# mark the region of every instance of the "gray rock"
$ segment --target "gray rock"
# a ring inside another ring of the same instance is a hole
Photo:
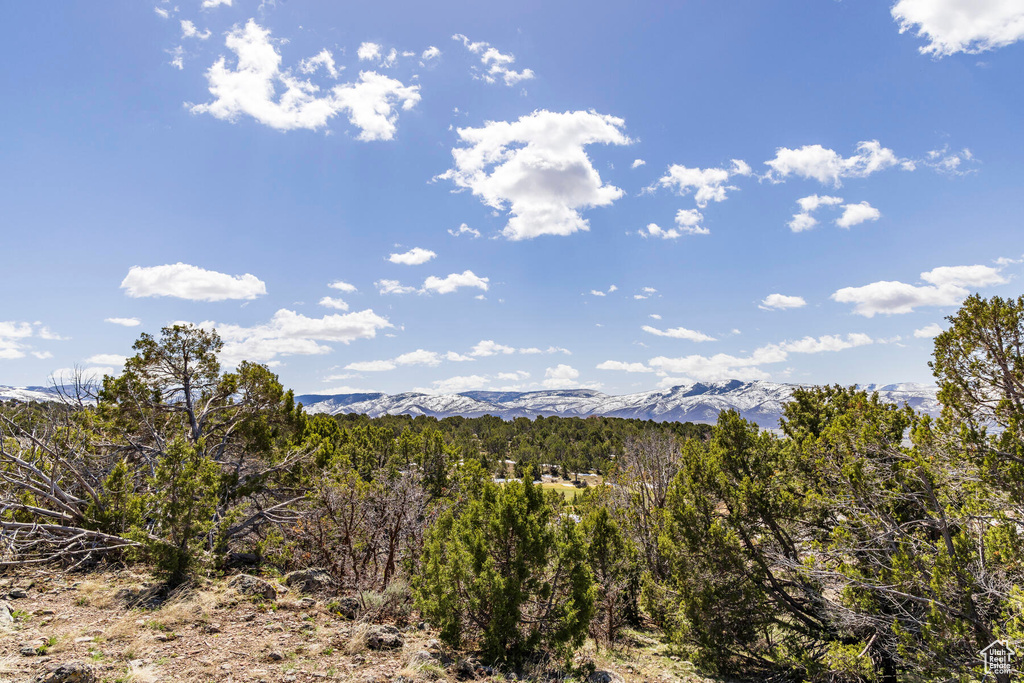
[[[624,679],[618,673],[602,670],[596,670],[587,679],[587,683],[624,683]]]
[[[422,650],[413,653],[410,657],[408,663],[409,667],[417,667],[438,662],[436,655],[426,650]]]
[[[36,683],[96,683],[97,677],[92,666],[80,661],[73,661],[62,664],[55,669],[47,673],[41,674],[34,679]]]
[[[9,592],[7,597],[11,599],[23,599],[29,597],[26,591],[18,589]]]
[[[333,611],[337,611],[345,618],[351,620],[355,619],[359,614],[361,607],[359,600],[353,597],[343,597],[336,601],[332,602],[330,606]]]
[[[374,650],[383,650],[398,649],[404,646],[404,642],[398,629],[389,625],[375,625],[369,627],[366,636],[366,643],[368,648]]]
[[[14,619],[12,614],[12,610],[9,604],[5,601],[0,601],[0,628],[14,624]]]
[[[326,570],[319,568],[308,568],[310,569],[299,570],[291,572],[285,575],[284,580],[285,586],[294,587],[301,592],[308,593],[321,592],[330,588],[333,583],[333,578]]]
[[[240,574],[233,577],[228,581],[228,586],[234,588],[239,594],[257,597],[262,597],[271,600],[277,600],[277,591],[271,583],[257,577],[246,574]]]

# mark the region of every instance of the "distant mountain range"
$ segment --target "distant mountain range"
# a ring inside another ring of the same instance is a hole
[[[385,394],[373,393],[326,395],[307,394],[295,397],[309,413],[360,413],[375,417],[388,414],[426,415],[441,418],[453,416],[476,417],[488,414],[508,420],[520,417],[554,416],[569,417],[605,416],[647,420],[714,423],[720,411],[731,409],[739,412],[741,416],[764,427],[777,427],[783,406],[800,385],[759,381],[747,382],[731,381],[682,384],[670,389],[615,396],[592,390],[555,390],[524,392],[500,392],[478,391],[436,395],[420,393]],[[905,383],[885,385],[865,385],[863,389],[877,392],[884,401],[909,405],[919,411],[935,415],[939,412],[935,386]],[[55,392],[49,387],[16,387],[0,386],[0,400],[41,401],[57,400]]]
[[[614,396],[591,390],[555,390],[528,392],[497,392],[477,391],[437,395],[418,393],[386,394],[378,393],[328,395],[304,395],[296,397],[309,413],[364,413],[372,417],[388,414],[428,415],[440,418],[452,416],[476,417],[488,414],[508,420],[519,417],[556,416],[569,417],[606,416],[647,420],[714,423],[720,411],[734,409],[743,417],[764,427],[777,427],[783,406],[800,385],[759,381],[747,382],[731,381],[682,384],[666,390]],[[935,386],[908,384],[866,385],[862,389],[878,392],[882,400],[899,404],[906,403],[921,412],[937,415],[939,411]]]

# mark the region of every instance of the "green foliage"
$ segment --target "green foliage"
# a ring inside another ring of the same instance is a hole
[[[558,513],[545,498],[541,489],[529,483],[511,482],[503,486],[487,482],[460,508],[447,510],[429,530],[424,546],[421,572],[415,584],[417,603],[422,612],[441,627],[441,637],[454,647],[465,641],[476,641],[492,661],[517,663],[540,647],[567,652],[581,645],[593,612],[594,592],[592,575],[587,562],[587,548],[577,524],[567,515]]]
[[[158,460],[152,483],[156,520],[154,531],[158,540],[151,540],[148,544],[157,561],[158,566],[175,582],[182,580],[196,561],[196,549],[203,547],[211,530],[216,509],[220,468],[199,448],[179,438],[168,445],[164,455]]]

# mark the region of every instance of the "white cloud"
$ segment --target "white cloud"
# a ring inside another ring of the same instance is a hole
[[[223,5],[226,6],[232,6],[232,0],[203,0],[201,7],[204,9],[208,9]]]
[[[181,20],[182,38],[190,38],[194,37],[202,40],[206,40],[211,36],[211,32],[209,30],[199,31],[193,22],[188,20]]]
[[[490,380],[488,377],[477,375],[471,375],[467,376],[458,376],[432,382],[432,388],[428,390],[420,389],[420,391],[442,394],[460,393],[466,391],[483,389],[489,384]]]
[[[1006,283],[1007,281],[1000,273],[1000,269],[983,265],[973,265],[969,266],[950,266],[938,267],[927,272],[921,273],[921,278],[927,282],[939,286],[950,285],[972,287],[981,287]]]
[[[943,148],[929,151],[924,159],[918,162],[940,173],[955,176],[965,176],[976,172],[978,168],[964,168],[965,164],[978,164],[977,160],[969,149],[965,148],[959,151],[950,151],[948,145],[944,145]]]
[[[867,221],[877,221],[881,216],[879,209],[872,207],[866,200],[856,204],[847,204],[843,206],[844,210],[840,218],[836,219],[836,225],[847,229],[851,227]]]
[[[493,84],[501,80],[508,86],[512,86],[522,81],[534,78],[536,74],[530,69],[525,69],[521,71],[515,71],[510,67],[515,61],[514,55],[502,53],[485,42],[472,42],[465,36],[461,34],[456,34],[452,36],[454,40],[459,41],[471,52],[481,55],[481,64],[487,69],[482,72],[474,66],[474,78]]]
[[[396,280],[381,279],[374,283],[381,295],[398,294],[402,294],[411,293],[416,291],[415,287],[401,285],[400,281]]]
[[[171,16],[168,10],[158,7],[154,7],[154,12],[163,19],[167,19]]]
[[[631,168],[635,169],[645,165],[646,161],[638,158],[633,161],[631,165]]]
[[[900,0],[891,7],[892,16],[899,25],[900,34],[909,31],[927,40],[927,44],[919,48],[920,53],[939,57],[951,55],[959,52],[976,53],[1009,45],[1024,38],[1024,8],[1018,0]]]
[[[855,155],[845,158],[833,150],[825,148],[819,144],[803,146],[797,149],[777,148],[775,158],[764,162],[770,169],[766,176],[770,181],[781,182],[791,175],[814,180],[837,187],[841,186],[842,179],[864,177],[898,164],[900,160],[891,149],[882,147],[878,140],[858,142]]]
[[[913,334],[915,338],[933,338],[944,331],[942,327],[936,323],[932,323],[922,328],[914,330]]]
[[[86,359],[85,363],[92,365],[123,366],[127,358],[124,356],[116,354],[96,354]]]
[[[511,354],[515,353],[515,348],[500,344],[492,340],[482,340],[474,346],[470,353],[471,356],[480,357],[487,357],[499,354]]]
[[[442,55],[441,50],[435,46],[430,46],[424,50],[420,56],[422,60],[427,61],[438,58]]]
[[[711,231],[701,224],[704,218],[702,213],[696,209],[679,209],[676,214],[675,221],[677,227],[664,229],[654,223],[648,224],[645,229],[640,229],[639,234],[643,237],[652,237],[664,239],[677,239],[685,234],[694,235],[709,235]]]
[[[179,70],[183,70],[184,66],[183,62],[185,53],[183,46],[178,46],[164,51],[172,57],[170,64]]]
[[[572,355],[571,351],[562,347],[549,346],[547,349],[541,349],[536,347],[521,348],[517,351],[521,354],[528,355],[551,354],[562,353],[566,355]]]
[[[843,199],[838,197],[828,196],[820,196],[816,194],[797,199],[797,202],[801,208],[800,212],[794,215],[788,225],[793,232],[800,232],[808,230],[816,226],[818,222],[811,214],[821,206],[835,206],[842,203]]]
[[[458,229],[448,229],[448,233],[454,237],[457,237],[464,234],[468,234],[473,238],[479,238],[481,233],[477,230],[469,227],[466,223],[462,223]]]
[[[838,290],[830,297],[837,302],[855,304],[853,312],[869,318],[879,313],[889,315],[911,313],[916,307],[931,306],[953,306],[959,304],[967,294],[967,290],[957,286],[918,286],[897,281],[880,281],[859,287],[847,287]]]
[[[435,292],[441,294],[451,293],[462,287],[468,287],[477,288],[486,291],[488,290],[489,278],[476,276],[471,270],[467,270],[462,273],[453,273],[443,278],[433,276],[429,276],[424,282],[422,292]]]
[[[595,369],[604,370],[611,370],[635,373],[647,373],[655,371],[640,362],[629,363],[618,361],[608,360],[597,365]]]
[[[392,253],[388,259],[391,263],[409,265],[420,265],[436,257],[436,252],[418,247],[415,247],[404,253]]]
[[[677,358],[660,356],[651,359],[647,364],[665,378],[671,373],[685,377],[672,377],[669,382],[677,384],[685,378],[701,381],[716,381],[736,379],[745,381],[768,379],[770,375],[759,366],[785,362],[791,353],[808,353],[833,352],[875,343],[867,334],[853,333],[845,336],[829,335],[816,338],[808,337],[800,340],[766,345],[756,349],[749,356],[736,356],[722,353],[711,356],[693,355]],[[658,386],[670,386],[667,382]]]
[[[861,333],[850,333],[844,338],[838,335],[826,335],[816,338],[808,336],[796,341],[784,342],[778,346],[784,351],[796,353],[805,353],[809,354],[829,351],[833,352],[865,345],[869,345],[875,342],[868,335]]]
[[[460,354],[456,352],[452,351],[448,351],[445,355],[445,360],[453,362],[463,362],[474,361],[475,359],[469,356]]]
[[[646,325],[641,328],[645,332],[658,336],[667,337],[678,339],[682,339],[697,342],[715,341],[716,339],[702,332],[681,327],[667,329],[663,330]]]
[[[785,309],[798,308],[806,306],[806,302],[802,297],[796,296],[790,296],[777,293],[774,293],[767,296],[758,307],[764,310],[780,310]]]
[[[625,122],[618,118],[585,111],[558,113],[540,110],[511,122],[490,121],[480,128],[458,128],[458,135],[465,146],[453,149],[454,167],[438,177],[451,180],[459,187],[471,190],[486,206],[512,214],[502,233],[511,240],[529,239],[542,235],[567,235],[590,228],[579,212],[584,209],[610,205],[624,193],[621,189],[603,182],[584,150],[584,146],[598,143],[624,145],[632,141],[621,132]]]
[[[357,288],[353,285],[343,281],[338,280],[328,284],[328,287],[339,290],[343,292],[350,293],[357,291]]]
[[[373,339],[379,330],[393,326],[388,320],[374,313],[371,309],[344,314],[329,314],[319,318],[311,318],[287,309],[279,309],[268,323],[247,327],[237,325],[206,322],[199,324],[206,329],[216,328],[225,343],[221,356],[226,364],[233,365],[244,360],[263,362],[271,360],[278,355],[317,355],[329,353],[332,348],[320,342],[338,342],[346,344],[359,339]]]
[[[497,373],[496,378],[500,380],[511,381],[522,381],[530,377],[530,372],[520,370],[519,371],[509,372],[501,372]]]
[[[403,366],[416,365],[424,365],[434,367],[440,364],[442,359],[438,353],[421,349],[415,351],[403,354],[395,358],[394,361],[397,365]]]
[[[671,165],[668,169],[666,174],[657,181],[660,186],[671,189],[681,195],[685,195],[694,192],[695,203],[699,207],[704,209],[710,201],[719,202],[724,201],[727,197],[727,192],[738,188],[726,184],[732,175],[746,175],[749,171],[749,167],[746,163],[739,160],[734,160],[732,169],[718,168],[691,168],[681,165]]]
[[[579,386],[577,380],[580,374],[578,370],[566,364],[558,364],[556,367],[545,369],[545,379],[542,383],[543,386],[550,389],[561,388],[573,388]]]
[[[28,340],[34,338],[45,340],[62,340],[63,338],[53,333],[46,327],[37,322],[0,321],[0,359],[10,360],[24,358],[26,354],[30,353],[37,358],[44,359],[53,355],[48,352],[34,351]]]
[[[602,291],[596,290],[590,290],[590,294],[594,296],[602,297],[606,297],[606,293]]]
[[[336,298],[325,296],[317,303],[322,306],[338,310],[347,311],[349,308],[349,304],[340,298]]]
[[[302,73],[309,74],[315,73],[318,68],[323,67],[330,77],[336,79],[345,67],[338,68],[330,51],[325,48],[319,53],[313,57],[306,59],[300,60],[298,68]]]
[[[250,300],[267,293],[265,283],[252,274],[234,276],[186,264],[180,263],[149,267],[133,266],[119,286],[126,291],[127,295],[134,298],[167,296],[197,301],[220,301],[232,299],[243,299]]]
[[[854,313],[868,317],[881,313],[888,315],[909,313],[918,307],[933,306],[956,306],[969,294],[969,288],[976,288],[1007,283],[997,268],[983,265],[939,267],[922,273],[920,277],[929,285],[914,285],[897,281],[880,281],[859,287],[846,287],[835,292],[831,298],[837,302],[854,304]]]
[[[382,56],[382,46],[376,43],[370,42],[363,42],[357,50],[357,56],[360,61],[369,61],[380,60]]]
[[[394,362],[387,360],[374,360],[372,361],[363,361],[350,363],[345,366],[345,369],[360,372],[379,372],[395,370],[396,366]]]
[[[126,327],[135,327],[141,325],[141,321],[137,318],[132,317],[128,318],[122,317],[114,317],[110,318],[106,318],[105,321],[106,322]]]
[[[226,58],[222,56],[211,66],[206,75],[213,101],[191,106],[192,113],[208,113],[216,118],[235,122],[243,113],[277,130],[319,129],[338,113],[347,112],[350,123],[360,129],[358,140],[392,140],[396,131],[397,108],[410,109],[420,101],[419,86],[406,86],[398,81],[371,71],[359,73],[359,81],[337,85],[321,96],[318,86],[309,81],[296,78],[289,69],[281,70],[281,56],[270,37],[270,32],[250,19],[244,28],[236,28],[228,34],[225,44],[238,58],[234,69],[228,67]]]
[[[650,314],[649,317],[656,320],[661,320],[662,318],[663,317],[659,314]]]

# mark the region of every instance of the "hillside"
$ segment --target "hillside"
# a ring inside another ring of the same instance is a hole
[[[614,396],[591,390],[558,390],[527,392],[497,392],[475,391],[452,394],[405,393],[392,395],[377,393],[331,395],[302,395],[296,397],[310,413],[360,413],[375,417],[387,414],[426,415],[441,418],[452,416],[477,417],[488,414],[508,420],[520,417],[554,416],[569,417],[605,416],[648,420],[714,423],[722,410],[736,410],[742,417],[764,427],[776,427],[784,405],[800,385],[760,381],[746,382],[728,381],[684,384],[665,390]],[[935,387],[905,383],[884,385],[868,385],[861,388],[878,392],[884,402],[907,403],[917,410],[931,414],[939,412]]]

